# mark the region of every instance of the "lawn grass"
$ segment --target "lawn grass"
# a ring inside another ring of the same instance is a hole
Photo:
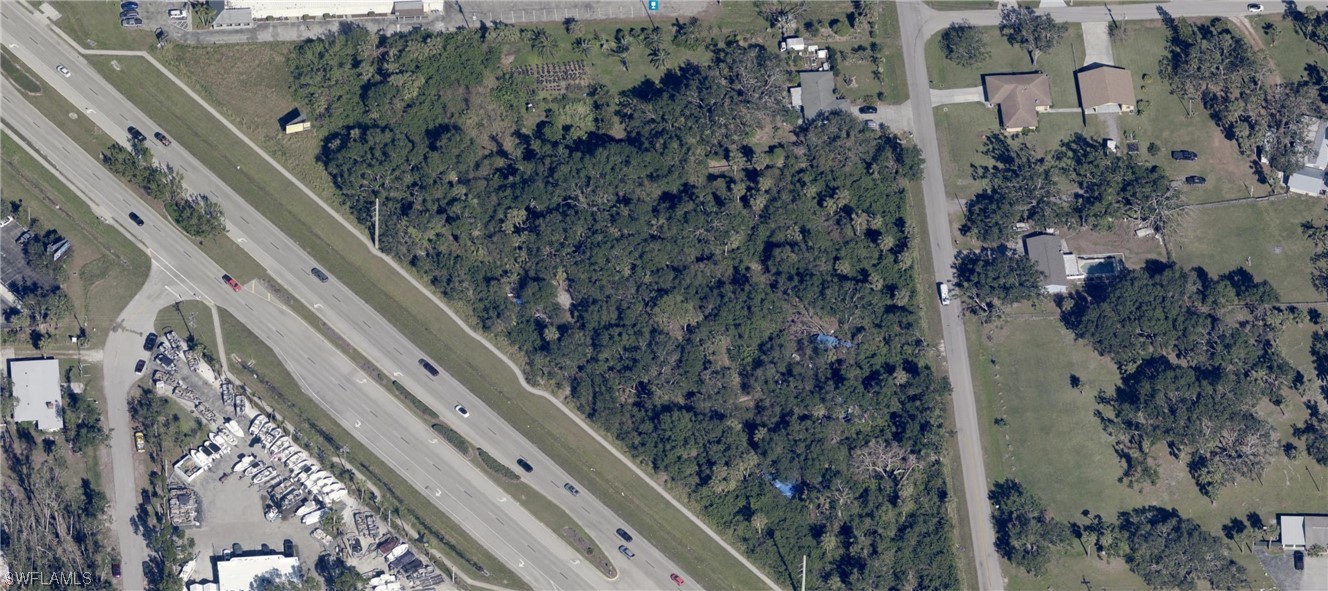
[[[899,22],[897,3],[886,3],[881,9],[876,28],[876,39],[881,49],[881,63],[886,104],[900,104],[910,99],[909,95]]]
[[[941,163],[947,190],[951,197],[969,199],[981,189],[981,183],[972,179],[972,165],[991,162],[981,153],[986,136],[1000,132],[996,111],[978,103],[963,103],[936,107],[935,114],[937,136],[941,154]],[[1098,132],[1095,127],[1084,128],[1082,117],[1077,113],[1040,113],[1038,127],[1017,135],[1018,140],[1028,143],[1043,154],[1048,154],[1059,146],[1060,142],[1078,131],[1091,135]]]
[[[1269,55],[1272,59],[1279,73],[1285,81],[1294,81],[1305,77],[1307,66],[1312,63],[1322,67],[1328,67],[1328,53],[1323,48],[1299,35],[1294,31],[1292,22],[1283,20],[1282,14],[1267,14],[1247,17],[1254,30],[1259,32]],[[1268,23],[1273,23],[1279,32],[1274,36],[1269,34],[1263,27]]]
[[[0,48],[0,69],[6,78],[13,82],[17,88],[29,94],[38,94],[42,93],[42,87],[22,65],[20,61],[7,48]]]
[[[1201,266],[1216,275],[1238,267],[1246,267],[1257,279],[1270,281],[1285,302],[1319,301],[1324,298],[1313,289],[1308,271],[1314,248],[1301,232],[1301,222],[1322,217],[1324,210],[1323,200],[1315,198],[1294,196],[1275,201],[1242,203],[1223,207],[1187,211],[1184,227],[1172,240],[1172,257],[1184,266]]]
[[[10,204],[22,201],[23,209],[15,215],[16,223],[31,216],[56,229],[72,243],[72,257],[66,265],[68,276],[61,284],[70,297],[77,322],[61,327],[75,333],[79,324],[87,328],[86,348],[100,348],[119,314],[145,283],[150,267],[150,259],[137,245],[111,226],[102,222],[83,200],[25,151],[6,133],[0,143],[0,158],[3,162],[0,177],[0,187],[8,204],[0,207],[1,215],[10,215]],[[60,350],[71,347],[66,339],[52,339],[47,346]]]
[[[257,398],[272,407],[276,413],[296,426],[297,430],[316,438],[320,433],[325,439],[312,441],[311,445],[321,447],[331,455],[337,455],[337,450],[343,446],[348,450],[342,457],[377,488],[386,507],[398,503],[401,515],[414,518],[413,528],[418,532],[422,526],[449,539],[452,545],[425,543],[427,547],[442,554],[471,577],[482,579],[489,583],[521,589],[528,588],[520,578],[469,536],[377,456],[361,444],[301,389],[296,381],[280,363],[275,353],[251,331],[225,309],[218,310],[228,355],[235,355],[246,361],[261,360],[261,379],[248,379],[254,375],[251,368],[233,370]],[[468,566],[469,562],[453,550],[453,546],[470,558],[484,565],[491,575],[486,577]]]
[[[1163,167],[1174,179],[1199,174],[1207,179],[1207,185],[1185,188],[1187,203],[1205,203],[1266,194],[1270,188],[1258,184],[1250,158],[1240,154],[1234,142],[1228,140],[1199,104],[1195,103],[1193,116],[1187,116],[1184,102],[1170,93],[1169,85],[1157,76],[1158,62],[1165,51],[1167,33],[1159,21],[1130,21],[1126,38],[1112,41],[1116,64],[1131,70],[1138,99],[1149,101],[1143,115],[1120,117],[1121,128],[1127,137],[1132,133],[1144,147],[1153,142],[1159,145],[1160,151],[1156,157],[1149,157],[1145,151],[1140,156]],[[1169,155],[1171,150],[1191,149],[1199,154],[1198,161],[1186,162],[1172,160]]]
[[[1093,397],[1099,389],[1112,390],[1119,380],[1109,359],[1098,356],[1086,343],[1076,342],[1054,315],[1014,317],[989,340],[981,336],[981,327],[970,326],[970,347],[973,352],[975,384],[979,394],[979,418],[988,426],[983,439],[990,479],[1015,478],[1046,501],[1049,509],[1058,519],[1083,521],[1079,514],[1084,508],[1109,518],[1119,511],[1150,503],[1175,508],[1219,536],[1221,524],[1255,511],[1269,521],[1277,512],[1293,512],[1319,494],[1313,480],[1326,481],[1328,470],[1303,457],[1293,462],[1277,453],[1261,481],[1244,481],[1222,492],[1215,503],[1200,495],[1182,462],[1170,458],[1160,446],[1152,452],[1162,474],[1158,484],[1134,491],[1115,481],[1121,470],[1108,437],[1092,414],[1098,407]],[[1045,577],[1034,578],[1007,563],[1005,570],[1012,588],[1073,588],[1086,576],[1094,588],[1140,588],[1145,585],[1116,560],[1111,565],[1086,557],[1076,545],[1058,554]],[[1290,425],[1305,420],[1305,408],[1293,394],[1285,405],[1285,415],[1270,405],[1261,405],[1260,414],[1274,426],[1284,440],[1291,440]],[[1300,370],[1312,372],[1306,351],[1311,326],[1288,327],[1282,341]],[[1235,558],[1245,565],[1256,588],[1270,584],[1252,555],[1231,546]],[[1083,381],[1079,391],[1069,386],[1072,373]],[[1003,428],[993,425],[997,416],[1007,421]]]
[[[982,85],[982,75],[987,74],[1041,71],[1049,76],[1052,88],[1052,108],[1070,108],[1078,106],[1078,101],[1073,73],[1082,65],[1084,50],[1082,27],[1075,23],[1069,23],[1069,30],[1056,47],[1040,55],[1036,65],[1031,63],[1027,53],[1019,47],[1011,46],[994,26],[976,27],[985,39],[991,54],[987,60],[970,67],[961,66],[946,59],[940,48],[939,41],[943,31],[937,33],[928,40],[925,47],[929,79],[933,89],[946,89],[976,87]]]
[[[417,289],[403,286],[400,276],[324,211],[144,60],[119,57],[120,71],[110,68],[110,59],[91,55],[88,61],[159,124],[179,144],[186,146],[216,174],[319,261],[322,268],[342,280],[459,381],[488,404],[605,503],[689,571],[700,574],[702,584],[719,589],[753,589],[764,585],[746,568],[687,519],[682,519],[667,501],[547,399],[526,393],[511,370],[499,359],[477,345],[463,329]]]
[[[145,28],[126,28],[121,26],[119,17],[120,11],[120,2],[110,1],[68,0],[48,2],[62,16],[54,23],[75,41],[90,49],[144,50],[155,44],[155,38],[151,30]],[[156,10],[165,10],[161,5],[154,3],[140,3],[144,5],[139,11]]]

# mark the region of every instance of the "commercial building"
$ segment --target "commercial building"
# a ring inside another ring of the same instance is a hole
[[[1039,113],[1049,110],[1052,106],[1051,89],[1048,75],[1040,72],[1017,74],[991,74],[983,77],[983,85],[986,105],[997,108],[1000,125],[1004,131],[1012,133],[1037,126]]]
[[[10,361],[8,365],[9,376],[12,382],[15,405],[13,418],[15,422],[34,422],[38,430],[46,432],[59,431],[63,429],[63,410],[58,359],[16,359]]]
[[[370,16],[396,16],[403,19],[416,20],[426,17],[431,11],[443,11],[445,3],[441,0],[408,0],[404,1],[384,0],[224,0],[222,9],[213,23],[213,28],[225,28],[239,26],[251,26],[255,20],[315,19],[320,18],[343,19]]]
[[[302,575],[298,558],[279,554],[266,554],[268,555],[235,556],[228,559],[216,558],[216,583],[219,587],[219,591],[261,591],[282,580],[299,579]]]

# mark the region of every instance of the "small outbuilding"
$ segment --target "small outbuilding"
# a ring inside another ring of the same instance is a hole
[[[1001,128],[1008,133],[1036,127],[1038,123],[1038,114],[1049,110],[1052,105],[1051,89],[1048,75],[1040,72],[1009,74],[991,74],[983,76],[983,85],[986,105],[997,109]]]
[[[1082,110],[1086,114],[1133,112],[1136,108],[1136,96],[1130,71],[1116,66],[1103,64],[1092,64],[1076,72],[1076,78]]]
[[[285,134],[292,134],[309,130],[312,128],[312,124],[302,112],[296,108],[281,118],[280,123]]]

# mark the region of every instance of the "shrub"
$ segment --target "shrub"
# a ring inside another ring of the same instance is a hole
[[[402,385],[398,382],[394,380],[392,385],[397,395],[406,401],[419,412],[435,420],[441,418],[435,411]]]
[[[499,476],[512,481],[519,481],[520,477],[516,472],[489,454],[481,448],[477,448],[479,457],[484,466]]]
[[[437,423],[431,425],[432,429],[443,437],[447,442],[464,455],[470,457],[472,449],[470,443],[456,431],[445,425]]]

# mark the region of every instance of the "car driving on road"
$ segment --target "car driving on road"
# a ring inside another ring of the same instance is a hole
[[[670,575],[670,579],[679,586],[682,586],[685,582],[683,578],[675,573]]]
[[[168,146],[172,145],[172,141],[163,133],[159,131],[154,133],[154,137],[164,146]]]
[[[470,415],[469,411],[462,405],[458,404],[454,408],[458,414],[464,417],[469,417]]]
[[[529,473],[533,472],[533,466],[527,461],[523,458],[518,458],[516,461],[517,465],[522,468],[525,472]]]
[[[314,266],[311,270],[311,274],[321,281],[325,283],[329,281],[328,275],[320,269]]]
[[[1249,3],[1247,7],[1248,12],[1257,14],[1264,12],[1264,7],[1262,4],[1254,3]]]
[[[568,492],[574,496],[579,496],[579,490],[574,486],[570,483],[565,483],[563,488]]]
[[[242,291],[243,289],[242,285],[239,283],[228,274],[224,274],[222,277],[223,281],[233,289],[233,291],[238,292]]]
[[[71,76],[71,72],[67,67],[62,64],[58,64],[56,68],[57,71],[65,77],[67,78]]]
[[[128,216],[137,226],[143,226],[145,222],[138,214],[134,212],[130,212]]]
[[[625,545],[620,545],[618,549],[623,555],[632,560],[635,556],[634,552],[628,547]]]
[[[629,543],[633,541],[633,537],[623,528],[619,528],[615,531],[620,538]]]
[[[127,128],[127,132],[133,141],[140,143],[146,142],[147,140],[146,136],[138,129],[132,126]]]
[[[428,360],[421,358],[418,363],[429,373],[433,376],[439,376],[439,370],[432,364]]]

